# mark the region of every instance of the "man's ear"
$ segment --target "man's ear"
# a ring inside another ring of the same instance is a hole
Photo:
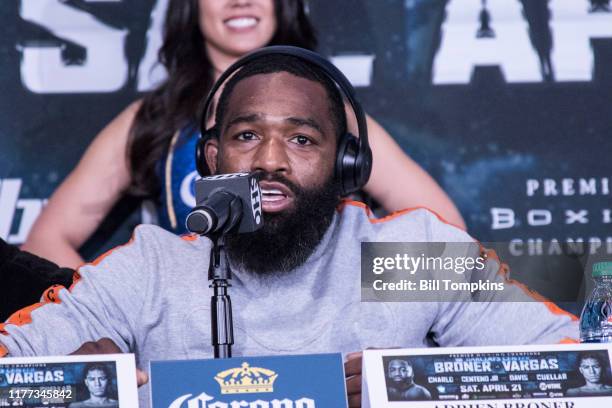
[[[211,174],[216,174],[218,166],[218,146],[219,142],[217,138],[211,138],[206,141],[205,146],[205,156],[206,162],[210,170]]]

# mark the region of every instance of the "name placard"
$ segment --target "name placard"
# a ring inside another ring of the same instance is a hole
[[[347,407],[346,392],[342,359],[341,354],[319,354],[313,355],[261,357],[242,357],[227,359],[168,361],[152,361],[150,367],[152,408],[232,408],[237,407],[302,408]]]
[[[138,407],[135,361],[133,354],[106,354],[104,355],[90,355],[47,357],[21,357],[0,359],[0,407],[10,407],[37,408],[41,407],[56,408],[81,408],[94,406],[104,408],[131,408]]]
[[[369,350],[364,352],[363,369],[363,407],[459,408],[611,408],[612,404],[611,344],[576,344],[572,345],[482,347],[415,349]]]

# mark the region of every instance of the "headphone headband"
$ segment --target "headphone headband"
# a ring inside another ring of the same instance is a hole
[[[372,160],[367,131],[365,115],[361,106],[356,99],[353,87],[341,71],[330,62],[318,54],[302,48],[291,46],[268,46],[252,52],[241,58],[224,71],[212,87],[208,94],[201,112],[200,127],[201,135],[205,135],[207,131],[207,124],[208,114],[216,93],[228,78],[244,66],[255,60],[271,55],[284,55],[296,57],[314,65],[338,86],[350,104],[356,118],[359,138],[357,142],[358,146],[357,151],[350,152],[351,157],[345,157],[344,152],[339,152],[337,168],[341,165],[345,170],[340,170],[343,183],[343,193],[347,194],[357,190],[365,185],[371,172],[371,164]],[[349,140],[342,143],[343,148],[350,150],[355,150],[355,141]],[[345,183],[349,177],[352,181]],[[203,156],[198,150],[197,155]],[[196,157],[198,161],[203,157]]]

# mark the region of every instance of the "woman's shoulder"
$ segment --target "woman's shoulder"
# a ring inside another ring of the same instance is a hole
[[[138,99],[127,106],[115,116],[113,120],[104,127],[93,140],[88,149],[84,158],[90,157],[103,158],[116,161],[117,157],[127,157],[126,153],[129,145],[130,135],[136,116],[142,104],[142,100]],[[120,160],[122,166],[127,172],[127,163]]]
[[[128,105],[117,115],[113,121],[119,121],[126,125],[128,129],[132,126],[137,114],[141,107],[143,102],[142,99],[137,99]]]
[[[119,141],[123,144],[127,144],[128,137],[132,126],[138,111],[142,104],[142,100],[136,100],[123,109],[111,122],[107,124],[105,128],[99,133],[94,142],[115,141],[115,142]]]

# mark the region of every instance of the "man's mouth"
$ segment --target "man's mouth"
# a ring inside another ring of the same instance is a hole
[[[262,195],[262,208],[264,212],[268,212],[270,213],[284,211],[292,205],[294,200],[294,195],[288,187],[279,182],[271,182],[263,181],[259,183]]]
[[[246,30],[254,27],[258,24],[259,20],[258,18],[251,16],[237,16],[239,17],[234,17],[224,20],[224,24],[231,29],[236,30]]]

